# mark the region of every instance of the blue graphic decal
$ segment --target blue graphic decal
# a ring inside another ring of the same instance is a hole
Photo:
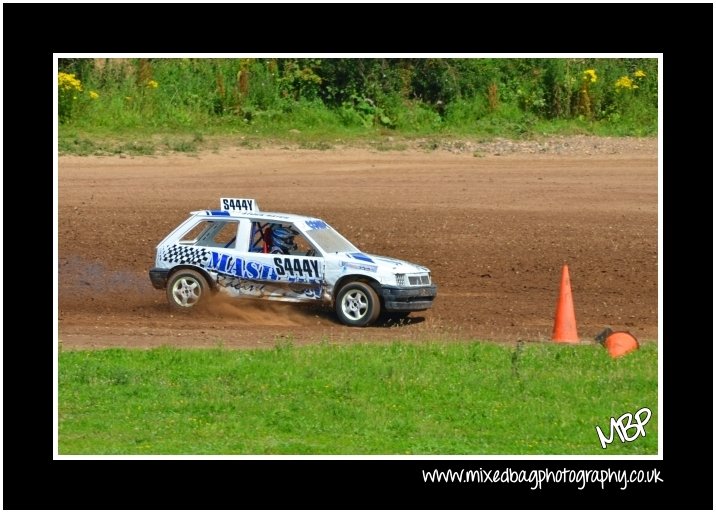
[[[318,230],[319,229],[327,229],[328,227],[327,223],[321,220],[315,219],[314,220],[310,220],[306,221],[306,224],[309,228]]]
[[[260,265],[256,262],[252,261],[247,261],[245,268],[245,272],[246,278],[251,279],[258,279],[260,275],[261,271]]]
[[[320,300],[322,296],[322,287],[306,284],[282,283],[270,284],[243,279],[230,276],[218,275],[216,284],[223,288],[232,289],[235,294],[274,299],[284,298],[290,300]]]
[[[212,251],[206,260],[205,267],[209,270],[215,271],[223,275],[251,280],[270,281],[277,281],[295,283],[320,284],[322,272],[316,260],[292,257],[277,257],[273,258],[274,265],[257,261],[233,257],[229,254]]]
[[[230,216],[230,214],[228,211],[218,210],[208,210],[206,211],[207,215],[216,216]]]
[[[307,298],[311,298],[320,299],[321,295],[321,287],[312,288],[296,289],[291,291],[298,296],[301,296]]]
[[[241,278],[268,280],[278,280],[279,276],[271,265],[265,265],[261,262],[249,261],[239,258],[235,258],[227,254],[218,253],[212,251],[210,258],[206,264],[206,268],[222,274],[235,276]]]
[[[350,256],[358,260],[374,263],[374,262],[371,258],[364,254],[360,253],[351,253]]]
[[[355,269],[370,272],[377,272],[378,267],[374,265],[363,264],[351,262],[341,261],[338,263],[345,272],[348,269]]]

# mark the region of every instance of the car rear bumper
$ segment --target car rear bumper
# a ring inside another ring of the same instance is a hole
[[[391,312],[408,312],[425,310],[431,308],[433,302],[436,296],[437,286],[431,284],[430,286],[414,287],[403,287],[383,286],[380,291],[383,298],[384,306],[385,310]]]
[[[168,269],[154,268],[149,270],[149,275],[152,285],[157,289],[164,289],[166,288],[169,271]]]

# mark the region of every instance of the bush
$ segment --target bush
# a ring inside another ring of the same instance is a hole
[[[410,132],[487,130],[491,133],[519,134],[531,130],[537,120],[572,120],[601,129],[634,134],[654,133],[658,116],[658,68],[656,59],[546,59],[530,58],[508,59],[295,59],[59,59],[58,102],[60,123],[88,130],[174,129],[195,131],[215,127],[225,130],[243,130],[248,127],[283,130],[287,125],[310,126],[314,130],[337,128],[372,130],[378,128]]]

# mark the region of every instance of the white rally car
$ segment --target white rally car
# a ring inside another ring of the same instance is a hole
[[[206,296],[216,291],[227,293],[232,296],[296,302],[317,302],[335,309],[340,321],[351,326],[366,326],[374,322],[382,312],[392,312],[398,316],[431,308],[438,288],[432,283],[430,269],[412,263],[363,253],[324,221],[316,218],[290,214],[261,212],[254,199],[220,198],[220,210],[196,211],[157,245],[155,265],[148,273],[153,286],[158,289],[165,289],[170,306],[176,310],[188,310],[202,303]]]

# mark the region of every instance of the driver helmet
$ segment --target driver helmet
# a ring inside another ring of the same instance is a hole
[[[294,237],[299,234],[294,229],[276,224],[271,224],[271,253],[280,253],[287,254],[291,251],[296,250],[297,246],[294,241]]]

